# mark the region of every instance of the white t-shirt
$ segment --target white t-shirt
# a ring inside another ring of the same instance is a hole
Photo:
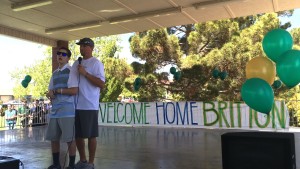
[[[78,65],[79,63],[77,59],[72,66],[72,70],[69,78],[71,78],[70,82],[69,87],[78,87],[79,89],[75,102],[76,109],[85,110],[99,110],[100,88],[92,84],[87,78],[82,75],[79,74],[78,69]],[[81,64],[89,74],[94,76],[100,79],[105,82],[105,78],[104,67],[103,63],[98,60],[97,58],[93,57],[86,59],[87,60],[82,59]]]

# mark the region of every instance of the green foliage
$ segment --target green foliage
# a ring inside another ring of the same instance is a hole
[[[190,36],[188,38],[188,42],[190,45],[190,54],[196,54],[205,55],[213,49],[217,48],[218,49],[222,47],[225,43],[229,41],[231,36],[236,34],[239,30],[238,23],[231,20],[221,20],[219,21],[211,21],[203,23],[197,24],[195,24],[195,31],[191,32]]]
[[[179,62],[179,58],[182,54],[179,47],[178,42],[178,38],[173,35],[169,36],[168,35],[165,29],[159,29],[155,30],[151,30],[147,31],[147,34],[141,37],[137,34],[132,37],[130,45],[131,51],[135,57],[139,57],[141,60],[145,60],[147,64],[154,68],[147,68],[147,73],[149,73],[161,68],[169,64],[178,64]]]
[[[113,101],[117,101],[117,100],[119,96],[122,92],[124,88],[124,82],[126,78],[132,74],[132,70],[130,66],[125,62],[125,60],[115,58],[111,58],[109,57],[104,59],[103,63],[104,63],[105,72],[106,76],[106,89],[101,91],[101,98],[100,96],[101,101],[106,102]]]
[[[162,87],[171,92],[173,99],[180,100],[228,100],[241,101],[240,92],[241,86],[245,81],[245,68],[246,64],[251,58],[259,56],[266,56],[263,51],[261,42],[267,32],[278,27],[287,25],[279,22],[278,15],[290,15],[292,11],[282,12],[278,14],[274,13],[231,19],[222,20],[196,24],[192,26],[179,26],[166,29],[170,35],[168,36],[160,30],[152,30],[133,36],[131,40],[131,49],[134,56],[146,61],[144,66],[146,70],[144,77],[148,74],[156,75],[157,79],[156,86]],[[158,69],[164,67],[170,58],[160,56],[160,51],[166,47],[176,49],[181,49],[181,52],[177,52],[178,56],[175,64],[182,73],[181,80],[174,81],[169,84],[164,83],[158,73],[152,73]],[[216,68],[222,72],[226,72],[227,76],[222,80],[213,78],[211,72]],[[180,40],[171,40],[178,31],[189,33],[176,38]],[[182,43],[188,43],[188,53],[181,47],[187,45]],[[294,31],[294,37],[298,38],[298,31]],[[182,53],[188,54],[183,57]],[[147,66],[152,67],[152,69],[147,68]],[[282,90],[283,88],[276,90]],[[147,95],[146,93],[141,95]]]
[[[133,71],[135,74],[139,74],[143,72],[144,66],[144,65],[138,62],[132,62],[131,65],[132,69],[133,67]]]
[[[119,101],[117,100],[123,89],[122,82],[118,79],[115,77],[110,77],[106,79],[109,83],[107,83],[106,89],[102,90],[101,93],[101,97],[100,97],[102,102],[115,102]]]
[[[130,43],[131,51],[135,57],[139,58],[142,60],[146,61],[145,64],[132,63],[135,74],[139,75],[142,79],[142,83],[138,91],[135,92],[139,94],[138,95],[139,101],[152,101],[164,99],[166,91],[165,84],[167,74],[162,72],[158,73],[157,71],[165,66],[169,64],[173,64],[180,65],[180,58],[182,55],[178,41],[177,37],[173,35],[169,35],[165,29],[158,29],[156,30],[150,30],[145,33],[141,34],[137,34],[132,37]],[[127,83],[132,85],[126,85],[127,90],[133,91],[133,85],[134,79]]]
[[[293,37],[294,49],[298,49],[299,51],[300,45],[300,28],[294,28],[296,29],[292,29],[290,33],[291,33],[292,37]]]

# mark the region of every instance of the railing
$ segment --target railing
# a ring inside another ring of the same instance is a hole
[[[13,104],[14,108],[17,112],[17,116],[15,121],[14,128],[21,128],[38,126],[42,125],[46,125],[48,121],[48,114],[49,110],[48,107],[50,107],[46,104],[40,104],[37,106],[35,106],[29,105],[28,109],[24,109],[26,113],[22,114],[19,112],[17,111],[24,105],[18,104]],[[5,110],[6,110],[5,105],[1,105],[2,109],[0,113],[1,114],[0,119],[0,130],[8,129],[8,125],[6,121]]]

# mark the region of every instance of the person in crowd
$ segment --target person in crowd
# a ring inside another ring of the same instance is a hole
[[[57,60],[59,64],[58,69],[54,71],[50,80],[47,96],[51,100],[52,106],[49,116],[49,122],[46,133],[46,139],[51,141],[51,148],[52,150],[53,164],[47,168],[50,169],[60,169],[62,168],[59,161],[60,149],[60,140],[67,142],[68,146],[69,158],[69,164],[67,169],[74,169],[75,167],[76,146],[75,141],[75,125],[75,107],[74,98],[78,91],[77,84],[71,83],[69,76],[71,71],[71,67],[68,63],[71,57],[71,51],[67,48],[63,47],[58,50],[57,55]]]
[[[5,115],[6,123],[8,127],[8,129],[14,129],[16,123],[17,117],[17,112],[14,108],[13,105],[9,104],[7,106],[7,110],[5,111]]]
[[[75,61],[72,67],[73,71],[70,77],[73,79],[77,79],[78,83],[78,91],[77,100],[75,100],[76,107],[75,118],[75,123],[76,131],[75,135],[77,148],[80,156],[80,160],[75,165],[76,169],[94,169],[94,162],[95,154],[97,146],[98,128],[98,117],[100,94],[100,90],[105,87],[105,82],[104,65],[97,58],[93,57],[92,53],[94,48],[94,43],[92,39],[88,38],[84,38],[75,44],[80,45],[80,52],[83,58]],[[85,150],[85,139],[88,139],[88,157],[88,161]]]
[[[27,103],[26,99],[25,101],[23,101],[21,106],[19,107],[18,112],[18,116],[20,119],[21,124],[23,128],[27,126],[29,121],[30,108],[29,107],[27,104]]]
[[[36,126],[41,124],[42,122],[43,117],[44,119],[44,115],[42,103],[40,103],[40,102],[38,99],[36,100],[35,101],[34,107],[31,108],[30,120],[29,122],[31,126]]]

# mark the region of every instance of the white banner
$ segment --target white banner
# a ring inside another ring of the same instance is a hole
[[[216,101],[201,102],[189,101],[185,102],[137,102],[133,103],[111,102],[100,103],[99,116],[98,120],[100,125],[109,125],[149,126],[181,127],[206,128],[231,129],[254,129],[258,130],[265,129],[272,130],[285,129],[289,129],[289,114],[283,101],[275,101],[275,102],[269,115],[257,112],[247,106],[244,102]]]

